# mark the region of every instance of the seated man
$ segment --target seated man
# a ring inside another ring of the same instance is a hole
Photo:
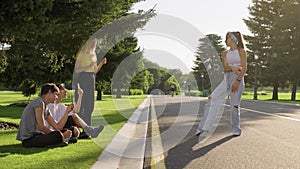
[[[103,129],[104,128],[101,124],[98,128],[94,128],[92,127],[87,125],[77,114],[77,113],[80,109],[83,92],[78,83],[78,98],[77,103],[74,108],[73,111],[69,112],[67,110],[67,106],[60,102],[66,97],[66,95],[67,91],[64,85],[65,84],[61,84],[57,85],[60,90],[60,94],[59,92],[58,97],[55,102],[47,105],[51,113],[53,118],[56,122],[58,124],[56,127],[52,126],[57,130],[60,130],[64,128],[70,129],[73,130],[73,134],[75,138],[74,137],[69,141],[76,142],[79,135],[79,131],[75,126],[82,128],[87,135],[93,138],[96,138]],[[63,126],[61,122],[63,122]]]
[[[41,97],[38,98],[30,102],[25,108],[22,115],[16,139],[22,141],[22,145],[25,147],[42,147],[55,145],[60,144],[64,144],[64,140],[70,138],[73,133],[69,130],[65,130],[61,131],[57,130],[53,131],[45,125],[45,118],[49,115],[49,111],[46,105],[54,102],[56,98],[59,91],[58,87],[54,84],[48,83],[41,87]],[[72,107],[68,107],[68,111],[70,111]]]

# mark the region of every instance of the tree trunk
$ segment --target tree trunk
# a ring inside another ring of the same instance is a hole
[[[117,88],[116,97],[117,98],[121,98],[121,92],[120,88]]]
[[[291,100],[292,101],[296,101],[296,97],[297,87],[297,82],[295,81],[293,81],[292,89]]]
[[[275,83],[273,87],[273,91],[272,100],[278,100],[278,92],[279,84],[277,83]]]
[[[102,100],[102,91],[101,90],[97,90],[97,96],[96,100]]]

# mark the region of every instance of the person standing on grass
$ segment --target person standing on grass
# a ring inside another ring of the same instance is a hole
[[[46,105],[53,103],[57,97],[59,90],[55,84],[51,83],[48,83],[41,87],[41,97],[38,98],[30,102],[25,108],[22,114],[20,123],[16,139],[22,141],[22,145],[25,147],[39,147],[52,146],[60,144],[63,145],[67,145],[64,140],[68,139],[72,136],[72,132],[67,129],[62,131],[58,130],[53,131],[45,125],[45,120],[50,112]],[[67,112],[71,112],[73,108],[72,104],[67,107]]]
[[[242,36],[240,32],[228,32],[226,35],[226,45],[230,48],[222,53],[222,61],[225,73],[224,79],[219,85],[212,93],[207,104],[205,106],[204,116],[197,128],[196,135],[200,135],[209,132],[212,128],[213,124],[216,119],[216,115],[223,103],[222,102],[226,95],[230,95],[230,120],[233,136],[240,136],[242,132],[240,126],[240,104],[245,83],[244,82],[244,76],[246,72],[247,68],[247,58],[243,43]]]
[[[75,72],[77,76],[76,83],[79,83],[84,92],[83,98],[82,99],[80,111],[78,113],[79,116],[85,121],[87,125],[91,125],[91,121],[92,113],[94,109],[94,102],[95,98],[94,94],[95,90],[95,75],[102,67],[107,61],[105,57],[101,60],[99,64],[97,66],[97,58],[95,50],[96,48],[97,43],[96,39],[89,39],[84,45],[77,55],[75,66]],[[76,85],[75,90],[75,101],[77,101],[78,97],[77,92],[78,89]]]
[[[71,141],[76,141],[79,136],[79,130],[77,130],[77,126],[78,127],[82,128],[89,137],[96,138],[103,129],[105,127],[101,125],[97,128],[94,128],[87,125],[76,113],[80,110],[82,97],[84,93],[83,91],[78,84],[78,98],[77,102],[74,106],[74,108],[71,112],[67,112],[67,106],[61,102],[65,97],[66,99],[67,90],[64,84],[63,83],[58,85],[57,85],[60,91],[58,95],[58,97],[54,103],[51,103],[47,105],[50,111],[53,118],[57,124],[61,122],[61,121],[65,122],[64,124],[59,126],[59,128],[55,128],[60,130],[66,128],[72,130],[72,133],[74,137],[72,137]],[[65,119],[65,115],[67,118],[66,122]]]

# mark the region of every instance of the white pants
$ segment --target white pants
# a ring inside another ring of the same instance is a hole
[[[244,90],[244,79],[242,79],[236,92],[232,92],[231,89],[232,84],[236,81],[237,77],[237,75],[231,72],[227,73],[226,73],[223,80],[212,93],[211,95],[211,99],[209,99],[207,104],[205,105],[204,110],[204,116],[198,126],[197,130],[202,130],[207,131],[212,133],[215,129],[217,127],[218,123],[221,118],[224,109],[224,105],[226,96],[230,95],[230,120],[232,132],[235,135],[240,135],[241,133],[240,122],[240,107],[241,97]]]

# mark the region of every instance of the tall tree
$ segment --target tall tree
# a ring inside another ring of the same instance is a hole
[[[221,44],[223,39],[219,36],[215,34],[210,34],[199,39],[199,45],[195,54],[196,60],[194,61],[195,65],[192,69],[198,84],[199,90],[204,89],[209,89],[210,87],[211,86],[213,90],[223,78],[223,68],[221,60],[221,54],[225,49],[223,45]],[[210,85],[215,85],[213,86]]]
[[[286,57],[285,59],[288,63],[288,67],[286,75],[291,82],[292,86],[292,89],[291,100],[295,101],[296,99],[297,86],[298,86],[300,78],[299,71],[300,73],[300,68],[298,64],[300,61],[299,47],[300,43],[300,17],[299,19],[300,13],[300,1],[298,0],[289,0],[291,1],[286,1],[282,7],[282,17],[279,17],[277,22],[281,24],[277,26],[281,27],[280,28],[283,36],[281,41],[280,46],[282,46],[284,53]]]
[[[249,6],[250,17],[244,20],[246,24],[254,36],[246,39],[249,43],[248,47],[252,52],[256,51],[259,55],[259,61],[254,61],[264,66],[265,70],[261,72],[260,80],[262,81],[263,85],[273,85],[273,91],[272,100],[278,100],[278,89],[280,85],[284,86],[290,78],[291,72],[295,72],[297,70],[289,66],[298,59],[293,59],[293,47],[297,42],[293,39],[297,39],[297,35],[293,34],[297,28],[294,23],[296,23],[298,15],[295,16],[297,8],[299,12],[299,2],[295,1],[261,0],[253,0],[253,6]],[[293,81],[298,82],[295,78]]]
[[[152,74],[146,69],[147,70],[144,70],[140,72],[134,77],[130,83],[130,89],[139,89],[143,90],[143,93],[146,94],[147,94],[150,87],[151,86],[154,84],[154,78]]]
[[[1,74],[1,80],[4,84],[13,86],[15,88],[19,88],[23,80],[27,79],[33,81],[38,85],[50,81],[54,82],[71,80],[75,61],[75,54],[82,44],[82,40],[85,40],[98,30],[109,23],[119,18],[127,15],[133,3],[138,2],[138,0],[125,1],[117,0],[91,0],[87,1],[83,0],[47,0],[35,1],[31,0],[17,1],[7,1],[1,0],[0,15],[0,20],[1,24],[0,29],[0,42],[9,42],[12,46],[11,50],[7,51],[5,55],[8,65],[6,71]],[[143,12],[137,15],[132,19],[138,19],[131,22],[131,29],[122,30],[134,32],[134,30],[141,27],[148,21]],[[15,69],[19,69],[21,73],[15,73]]]
[[[129,89],[131,80],[134,78],[135,74],[136,74],[142,70],[143,70],[144,66],[142,60],[143,55],[142,54],[137,47],[137,39],[134,37],[130,37],[132,38],[128,38],[114,46],[114,47],[111,52],[107,55],[107,57],[114,61],[114,65],[108,66],[106,66],[106,70],[110,73],[113,81],[112,82],[112,89],[116,89],[117,98],[121,98],[121,89]],[[122,64],[121,64],[117,62],[121,62],[122,60]],[[127,58],[129,59],[124,59]],[[129,90],[128,93],[129,95]]]

